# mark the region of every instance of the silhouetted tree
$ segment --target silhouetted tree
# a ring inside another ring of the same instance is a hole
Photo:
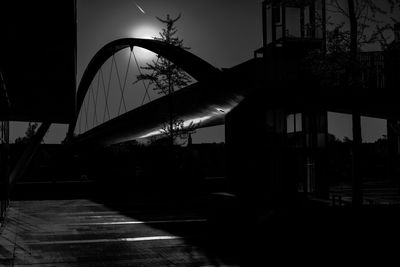
[[[364,44],[369,43],[377,43],[379,38],[384,38],[384,30],[386,29],[381,27],[382,22],[376,17],[379,15],[386,15],[389,13],[383,8],[386,6],[390,7],[390,12],[393,13],[395,6],[400,7],[400,0],[384,0],[380,1],[368,0],[346,0],[342,1],[336,0],[331,0],[330,5],[337,9],[335,11],[346,18],[349,26],[349,30],[342,31],[342,35],[348,36],[347,40],[348,48],[345,52],[348,56],[343,69],[347,72],[343,76],[345,89],[357,90],[362,87],[361,65],[358,59],[358,53]],[[361,190],[361,125],[361,116],[358,107],[359,103],[358,99],[353,99],[352,107],[353,149],[353,204],[357,205],[361,205],[362,201]],[[366,32],[371,26],[375,26],[375,32],[369,36]],[[338,33],[340,28],[336,27]],[[345,2],[348,8],[344,7]]]
[[[313,51],[306,60],[306,64],[311,72],[320,82],[323,87],[350,88],[357,88],[363,87],[360,74],[363,67],[360,62],[358,56],[359,51],[362,51],[363,46],[376,43],[381,44],[381,49],[387,49],[389,36],[393,35],[393,24],[398,21],[393,16],[395,9],[400,9],[400,0],[384,0],[380,1],[366,0],[328,0],[328,8],[330,12],[337,15],[333,16],[334,20],[329,20],[327,24],[327,46],[326,53],[320,53],[324,51]]]
[[[190,76],[175,64],[164,58],[158,55],[157,60],[153,60],[144,67],[141,68],[148,72],[137,76],[137,81],[147,80],[156,92],[169,97],[169,123],[164,125],[162,129],[163,134],[169,137],[171,144],[174,144],[177,137],[185,138],[188,135],[183,120],[176,117],[174,110],[173,93],[178,89],[186,86],[190,84],[192,80]],[[161,41],[171,45],[179,47],[187,50],[190,48],[183,46],[183,40],[178,37],[177,34],[176,22],[182,17],[179,15],[175,18],[171,18],[169,14],[164,19],[157,17],[158,20],[165,25],[165,26],[159,34],[159,37],[154,37],[155,40]]]
[[[396,9],[400,10],[400,0],[382,0],[378,1],[372,0],[329,0],[329,7],[333,13],[337,13],[346,19],[348,23],[348,27],[343,27],[346,23],[342,25],[343,34],[348,36],[349,51],[355,55],[363,45],[377,42],[382,43],[386,42],[387,34],[392,32],[394,23],[398,22],[398,18],[393,16],[394,12]]]

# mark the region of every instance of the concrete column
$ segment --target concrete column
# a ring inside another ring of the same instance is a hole
[[[317,125],[316,130],[317,155],[316,160],[316,187],[317,195],[322,198],[329,198],[329,184],[327,172],[328,166],[328,127],[327,110],[319,110],[316,114],[316,121]]]
[[[352,116],[353,141],[353,156],[352,154],[353,162],[352,170],[353,186],[352,199],[352,203],[354,207],[361,207],[363,200],[362,189],[361,154],[361,146],[362,142],[361,129],[361,114],[357,111],[353,111]]]

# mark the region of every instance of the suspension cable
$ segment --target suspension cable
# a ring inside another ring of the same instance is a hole
[[[130,55],[129,57],[127,66],[125,75],[124,82],[122,90],[122,97],[120,101],[118,112],[118,114],[119,114],[121,107],[122,102],[124,102],[125,104],[124,91],[125,93],[127,78],[130,67],[130,64],[132,55],[132,51],[130,51]],[[125,113],[127,110],[125,105],[125,107]]]
[[[121,94],[121,98],[125,108],[125,112],[126,110],[126,106],[123,96],[122,84],[121,81],[118,68],[116,62],[115,57],[115,53],[113,56],[114,60],[114,64],[116,69],[117,77],[119,85],[119,87]],[[118,109],[118,111],[117,116],[121,115],[120,114]]]
[[[94,123],[95,117],[94,119],[95,111],[95,101],[94,99],[95,95],[93,81],[92,82],[89,87],[89,91],[93,91],[91,93],[91,98],[89,100],[89,114],[91,110],[91,105],[93,101],[93,118],[89,117],[90,121],[89,119],[89,126],[91,121],[92,123],[92,128],[94,127]],[[90,97],[90,93],[88,96]]]
[[[106,89],[104,78],[104,75],[102,70],[102,66],[100,69],[100,73],[101,77],[103,90],[105,101],[105,107],[104,112],[103,119],[102,123],[104,123],[105,119],[105,116],[106,112],[107,112],[110,118],[110,115],[107,103],[107,98],[106,100],[107,96]]]
[[[108,107],[108,100],[110,89],[112,75],[113,67],[114,54],[111,61],[111,67],[109,77],[107,89],[106,102],[106,106],[108,111],[109,119],[111,118],[110,115]],[[105,114],[104,112],[104,116],[103,123],[105,120]]]
[[[100,81],[100,75],[99,73],[97,74],[98,78],[97,79],[96,94],[93,94],[94,107],[94,111],[93,126],[98,125],[97,110],[97,103],[99,91]]]
[[[150,96],[148,94],[146,85],[143,79],[142,82],[145,89],[145,94],[143,99],[142,100],[141,106],[142,105],[143,105],[146,95],[147,93],[149,100],[150,101],[151,101]],[[134,57],[136,65],[140,75],[142,75],[141,68],[139,65],[137,58],[133,50],[132,50]]]
[[[143,105],[146,95],[148,96],[149,102],[151,102],[150,96],[148,91],[150,87],[150,80],[149,82],[146,86],[145,84],[145,94],[142,100],[142,105]],[[155,65],[157,65],[159,61],[159,57],[157,57],[157,61],[156,59]],[[153,76],[155,71],[154,68],[151,75],[152,76]]]

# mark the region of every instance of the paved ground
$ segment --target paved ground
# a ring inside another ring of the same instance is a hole
[[[114,203],[110,206],[87,200],[79,199],[73,200],[12,201],[0,239],[0,266],[151,266],[213,266],[225,264],[222,260],[206,251],[197,245],[205,242],[205,229],[208,222],[193,210],[176,209],[169,207],[153,206],[133,205]]]
[[[239,266],[277,266],[290,265],[295,261],[300,265],[312,263],[324,266],[329,262],[342,265],[343,262],[360,264],[371,263],[371,259],[379,260],[377,266],[390,266],[384,262],[398,262],[398,252],[400,248],[400,209],[396,207],[370,207],[356,211],[349,207],[323,207],[315,206],[271,213],[258,212],[258,216],[254,217],[255,208],[251,213],[223,203],[214,201],[207,205],[203,200],[191,202],[187,200],[176,201],[149,198],[141,203],[136,200],[121,200],[117,202],[103,201],[97,202],[83,199],[61,200],[52,200],[12,201],[4,227],[0,231],[0,266]]]

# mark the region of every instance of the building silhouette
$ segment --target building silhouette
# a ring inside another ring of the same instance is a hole
[[[352,114],[356,110],[360,115],[380,118],[388,120],[388,168],[389,176],[398,178],[395,166],[399,165],[399,131],[395,130],[400,113],[394,100],[400,76],[399,59],[399,24],[395,26],[397,36],[386,51],[359,53],[357,64],[361,70],[361,86],[355,87],[335,79],[330,83],[321,84],[321,77],[315,76],[305,67],[309,60],[310,54],[326,54],[326,24],[325,1],[264,1],[262,5],[263,15],[263,47],[255,51],[253,63],[258,62],[263,70],[255,79],[259,81],[259,90],[255,90],[226,116],[226,140],[228,160],[228,176],[235,186],[236,194],[251,205],[266,208],[274,208],[294,206],[306,195],[322,199],[332,199],[332,189],[328,174],[329,154],[328,111]],[[362,202],[362,189],[363,183],[358,173],[362,167],[355,169],[358,160],[354,156],[355,142],[352,142],[352,185],[349,203]],[[361,130],[358,139],[361,143]],[[254,137],[249,141],[249,135]]]

